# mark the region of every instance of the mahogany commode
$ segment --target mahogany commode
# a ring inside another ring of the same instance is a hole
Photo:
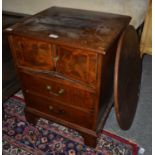
[[[25,113],[29,122],[39,117],[42,117],[75,129],[81,133],[85,140],[85,143],[92,146],[96,144],[97,135],[103,127],[104,124],[112,105],[113,86],[114,84],[114,98],[116,102],[116,109],[118,121],[121,127],[125,129],[129,128],[132,122],[134,116],[138,98],[136,97],[133,100],[132,108],[129,102],[122,104],[125,100],[127,93],[123,94],[120,85],[119,75],[123,76],[124,69],[121,68],[119,62],[128,61],[133,63],[134,71],[135,76],[130,76],[131,72],[133,68],[125,67],[130,70],[130,72],[126,72],[123,80],[132,84],[135,78],[137,79],[136,84],[138,85],[133,86],[134,93],[130,92],[133,96],[137,96],[139,87],[140,75],[140,58],[138,48],[135,48],[138,44],[136,32],[132,26],[129,26],[130,17],[121,15],[110,14],[106,13],[57,7],[52,7],[28,18],[27,19],[4,30],[8,33],[8,37],[17,71],[21,81],[22,89],[26,103]],[[128,41],[131,42],[133,37],[134,43],[129,44],[132,48],[125,49],[124,45],[128,44]],[[125,86],[125,82],[123,82],[123,89],[128,90]],[[125,109],[125,113],[123,115],[121,107]],[[120,98],[119,94],[126,96]],[[128,64],[126,62],[124,66],[128,66]],[[115,57],[117,61],[115,65]],[[124,106],[128,108],[128,112]]]

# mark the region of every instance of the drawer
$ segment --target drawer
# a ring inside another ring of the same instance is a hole
[[[97,75],[98,57],[96,53],[91,52],[74,48],[53,44],[29,38],[17,36],[11,36],[10,39],[12,44],[13,54],[17,65],[31,69],[37,70],[48,71],[52,71],[57,72],[60,76],[65,77],[69,79],[74,80],[81,82],[86,83],[91,86],[95,85],[97,80]]]
[[[66,106],[63,105],[58,102],[52,100],[46,99],[48,98],[41,97],[37,95],[25,93],[26,102],[27,106],[35,109],[46,114],[48,114],[56,117],[63,120],[80,125],[87,128],[92,128],[92,121],[93,117],[92,115],[76,109]]]
[[[22,67],[27,67],[32,69],[43,70],[53,70],[53,66],[54,68],[52,57],[53,59],[51,44],[47,43],[42,41],[34,40],[27,38],[16,36],[14,36],[9,39],[11,39],[12,47],[14,54],[14,56],[16,60],[17,65],[24,66]]]
[[[56,71],[59,73],[65,76],[66,77],[77,80],[82,81],[89,84],[91,83],[95,83],[96,82],[97,74],[97,54],[88,51],[71,48],[68,48],[64,46],[57,46],[56,50],[57,56],[58,62],[57,60]]]
[[[60,101],[70,106],[77,107],[82,109],[86,111],[90,111],[93,112],[95,105],[95,98],[96,93],[92,91],[92,92],[87,90],[75,87],[73,83],[64,81],[66,80],[57,80],[51,77],[52,78],[48,78],[44,76],[41,76],[37,74],[33,74],[22,72],[20,72],[21,81],[24,88],[27,92],[35,92],[47,97],[53,99]]]

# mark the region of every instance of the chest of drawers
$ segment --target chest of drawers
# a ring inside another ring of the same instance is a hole
[[[110,14],[105,13],[63,8],[53,7],[28,18],[23,22],[10,27],[5,30],[8,33],[8,37],[12,51],[13,58],[19,75],[26,103],[26,107],[25,111],[28,121],[32,121],[35,118],[42,117],[75,129],[80,132],[85,139],[86,144],[93,146],[96,142],[97,134],[99,133],[103,126],[113,103],[111,100],[113,92],[113,84],[118,84],[117,80],[114,80],[114,69],[115,71],[115,77],[119,68],[116,63],[121,62],[119,58],[120,49],[125,48],[122,43],[126,38],[119,41],[124,31],[126,32],[124,36],[130,31],[131,27],[126,31],[131,17],[126,16]],[[124,123],[120,118],[120,114],[121,112],[121,117],[126,116],[119,108],[120,103],[116,101],[116,110],[118,119],[121,127],[128,128],[134,116],[130,116],[124,119],[129,120],[129,124]],[[137,108],[133,103],[132,110]],[[123,108],[127,106],[125,104],[121,104]],[[117,100],[117,92],[114,99]],[[115,91],[118,92],[117,87]],[[117,61],[115,62],[116,57],[117,57]],[[130,107],[128,112],[130,113]],[[127,36],[127,41],[129,40]]]

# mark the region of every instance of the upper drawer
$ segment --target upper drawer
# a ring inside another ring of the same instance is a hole
[[[96,82],[97,72],[97,64],[98,66],[97,59],[98,55],[95,53],[89,51],[76,49],[76,48],[65,47],[65,46],[54,45],[50,43],[45,42],[28,38],[16,36],[12,36],[11,39],[12,46],[14,57],[16,60],[17,65],[31,69],[38,70],[54,71],[60,76],[65,77],[69,79],[78,81],[83,82],[89,84],[93,84]]]
[[[11,37],[11,43],[13,51],[14,56],[16,60],[16,63],[21,66],[28,67],[32,69],[45,70],[53,70],[53,65],[52,56],[53,58],[51,44],[44,42],[30,39],[16,36],[12,36],[14,37]]]
[[[65,47],[58,46],[56,52],[58,61],[57,62],[56,67],[56,71],[59,73],[64,75],[65,76],[73,79],[82,81],[88,83],[93,83],[96,81],[97,69],[97,55],[98,54],[87,51],[82,51],[78,49],[69,48]]]

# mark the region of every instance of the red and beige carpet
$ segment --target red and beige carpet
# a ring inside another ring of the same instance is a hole
[[[26,121],[24,113],[24,109],[25,105],[24,99],[14,96],[9,99],[3,104],[4,110],[4,114],[2,127],[3,133],[3,142],[2,140],[3,148],[3,155],[137,155],[138,149],[138,145],[130,141],[124,139],[118,136],[103,130],[100,135],[98,139],[98,143],[96,148],[91,148],[87,146],[83,143],[83,139],[78,132],[42,118],[39,119],[36,125],[30,124]]]

